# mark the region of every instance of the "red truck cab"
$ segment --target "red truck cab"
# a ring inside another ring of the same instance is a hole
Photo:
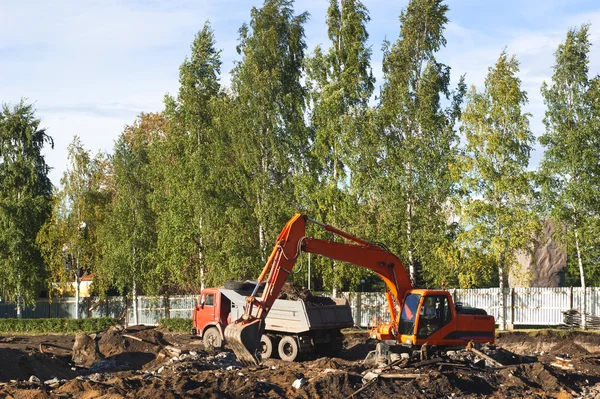
[[[222,347],[223,341],[223,332],[226,326],[229,322],[231,303],[229,299],[221,294],[218,288],[209,288],[202,291],[198,297],[197,302],[192,314],[193,326],[193,332],[201,337],[206,343],[211,345],[216,348]]]

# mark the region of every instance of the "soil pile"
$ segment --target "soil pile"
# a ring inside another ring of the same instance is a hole
[[[12,380],[28,380],[32,375],[43,381],[49,380],[53,378],[64,379],[70,379],[77,375],[71,368],[69,356],[58,356],[49,354],[45,355],[40,353],[28,352],[21,349],[4,348],[0,348],[0,382],[8,382]]]
[[[292,282],[285,282],[278,296],[278,299],[293,300],[301,300],[310,305],[315,306],[331,305],[335,305],[335,302],[329,297],[322,297],[313,295],[311,291]]]
[[[211,353],[201,350],[198,341],[184,335],[163,335],[155,329],[105,331],[97,342],[106,359],[101,364],[120,356],[138,368],[120,370],[110,363],[105,370],[91,368],[71,370],[69,363],[58,363],[59,357],[46,351],[44,355],[29,343],[29,354],[21,342],[21,347],[6,348],[0,341],[0,366],[11,362],[10,357],[26,355],[42,365],[53,366],[56,380],[45,384],[40,371],[40,380],[28,381],[31,371],[20,367],[25,363],[12,361],[20,371],[0,384],[0,397],[37,398],[128,398],[149,397],[182,398],[204,397],[209,398],[323,398],[342,399],[354,394],[354,398],[380,398],[399,397],[422,398],[458,397],[479,398],[487,397],[502,398],[557,398],[594,397],[600,393],[600,357],[590,354],[582,343],[588,339],[586,333],[570,336],[571,346],[563,338],[554,343],[556,351],[542,353],[536,352],[546,337],[512,337],[503,334],[498,343],[507,342],[519,343],[522,352],[515,353],[499,346],[482,346],[479,351],[501,363],[503,367],[486,365],[477,352],[460,350],[421,360],[418,352],[402,356],[398,353],[390,353],[391,364],[369,366],[363,361],[365,352],[375,349],[375,343],[365,334],[345,334],[345,346],[338,357],[321,357],[317,354],[302,362],[290,363],[275,359],[266,360],[258,367],[242,367],[231,351]],[[178,351],[166,354],[165,349],[176,344]],[[2,358],[2,350],[15,351]],[[153,361],[146,361],[149,354]]]

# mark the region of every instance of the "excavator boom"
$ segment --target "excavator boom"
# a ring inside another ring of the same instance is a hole
[[[259,363],[257,355],[260,345],[260,339],[264,329],[264,319],[272,306],[294,266],[301,252],[315,253],[333,259],[354,264],[371,270],[382,278],[391,294],[387,296],[390,310],[396,324],[393,299],[401,309],[405,293],[413,287],[401,260],[380,246],[349,234],[336,228],[313,220],[304,215],[296,214],[287,223],[279,235],[275,246],[259,278],[253,294],[247,298],[247,303],[243,317],[228,325],[224,331],[225,338],[241,362],[246,365],[255,365]],[[354,243],[335,242],[306,237],[306,222],[311,222]],[[260,283],[264,280],[268,273],[268,276],[262,296],[258,299],[254,296]]]

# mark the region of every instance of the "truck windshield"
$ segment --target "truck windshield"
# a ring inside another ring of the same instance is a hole
[[[422,295],[416,294],[409,294],[405,297],[404,306],[403,304],[400,320],[399,330],[399,334],[404,335],[414,335],[414,326],[417,313],[418,306],[421,296]]]

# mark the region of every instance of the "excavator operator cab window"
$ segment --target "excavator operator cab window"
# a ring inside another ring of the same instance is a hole
[[[428,337],[450,322],[452,317],[452,316],[446,296],[428,296],[424,298],[423,303],[420,309],[420,315],[417,336],[420,338]]]
[[[399,329],[399,334],[404,335],[414,335],[414,328],[416,317],[418,310],[418,306],[422,295],[410,293],[406,296],[402,309],[400,320]]]

